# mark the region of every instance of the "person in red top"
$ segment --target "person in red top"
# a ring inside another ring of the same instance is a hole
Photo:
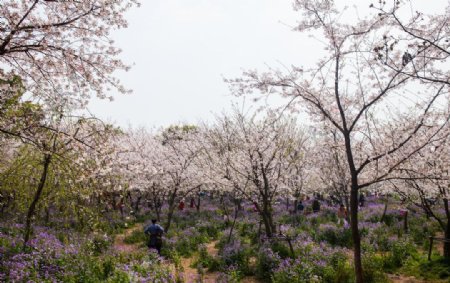
[[[184,208],[185,205],[183,200],[181,200],[178,207],[180,211],[181,209],[181,211],[185,209]]]

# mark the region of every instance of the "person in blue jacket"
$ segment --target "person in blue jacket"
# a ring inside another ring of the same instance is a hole
[[[147,226],[144,231],[145,235],[149,235],[149,240],[147,244],[149,248],[154,249],[156,249],[159,255],[160,255],[162,244],[162,236],[164,232],[164,229],[160,225],[156,223],[157,221],[156,219],[152,219],[152,224]]]

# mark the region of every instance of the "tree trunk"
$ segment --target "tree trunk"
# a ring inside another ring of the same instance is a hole
[[[447,224],[444,235],[445,235],[445,239],[448,240],[444,242],[444,257],[446,260],[450,260],[450,242],[448,241],[450,238],[450,219],[448,219],[447,222]]]
[[[48,225],[50,221],[50,208],[51,210],[50,206],[47,206],[45,210],[45,221],[46,225]]]
[[[175,208],[175,204],[176,192],[173,192],[170,197],[169,200],[169,207],[168,216],[166,224],[164,228],[166,233],[169,231],[173,215]]]
[[[261,216],[262,216],[262,218],[264,225],[266,233],[266,236],[269,238],[271,238],[273,234],[272,231],[271,223],[270,222],[266,214],[263,212]]]
[[[404,211],[404,232],[407,233],[408,233],[408,211],[406,211],[408,210]]]
[[[35,192],[34,198],[28,209],[26,220],[24,235],[24,242],[23,249],[25,249],[26,245],[28,242],[30,237],[31,231],[31,229],[32,219],[35,214],[36,210],[36,206],[42,194],[47,178],[49,165],[50,165],[52,156],[50,154],[46,154],[44,155],[43,164],[43,169],[36,193]]]
[[[351,225],[353,243],[354,255],[354,264],[356,280],[357,283],[364,283],[361,255],[361,244],[359,231],[358,226],[358,209],[359,205],[358,194],[359,189],[358,178],[358,174],[354,162],[351,144],[350,133],[346,133],[348,134],[344,134],[346,151],[347,158],[351,179],[350,203]]]
[[[448,200],[447,198],[444,198],[444,204],[447,220],[446,228],[445,231],[444,236],[446,240],[450,240],[450,214]],[[450,259],[450,242],[446,241],[444,243],[444,258],[448,260]]]
[[[388,205],[388,196],[386,195],[385,203],[383,212],[382,216],[380,220],[380,222],[384,222],[384,220],[386,216]]]
[[[195,204],[197,212],[198,212],[200,211],[201,197],[199,193],[197,196],[197,203]]]
[[[276,234],[276,229],[273,219],[270,207],[268,205],[264,205],[262,210],[261,213],[260,212],[263,221],[267,237],[270,238],[274,235]]]
[[[161,222],[161,215],[162,205],[162,201],[155,199],[154,198],[154,202],[153,204],[152,211],[153,209],[156,215],[156,218],[158,222]]]
[[[139,208],[142,197],[142,195],[138,196],[135,203],[134,208],[135,215],[137,215],[139,211]]]
[[[232,235],[235,225],[238,214],[238,210],[239,211],[237,206],[235,206],[235,210],[234,217],[231,228],[230,229],[229,235],[228,237],[228,241],[226,242],[230,243]]]
[[[360,238],[358,226],[358,191],[357,187],[352,186],[350,199],[351,225],[353,243],[354,247],[353,246],[354,252],[354,260],[356,280],[357,283],[363,283],[362,261],[361,260],[361,251]]]
[[[272,235],[275,235],[276,233],[276,226],[273,220],[272,210],[271,207],[269,213],[268,211],[268,216],[269,222],[271,227]]]
[[[169,209],[168,213],[167,220],[166,224],[164,228],[166,233],[169,231],[171,224],[172,218],[174,213],[175,207],[174,205],[169,205]]]

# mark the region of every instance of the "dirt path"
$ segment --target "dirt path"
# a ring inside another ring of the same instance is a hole
[[[183,272],[183,279],[185,283],[193,283],[198,282],[209,283],[213,283],[217,282],[219,274],[218,272],[206,272],[201,276],[200,275],[197,269],[192,267],[192,266],[199,256],[196,254],[188,258],[181,258],[180,264],[182,268]],[[139,224],[128,228],[122,233],[115,236],[113,246],[114,250],[123,253],[130,253],[137,252],[140,248],[138,244],[128,244],[124,242],[124,239],[136,230],[143,228]],[[216,247],[217,241],[213,241],[205,245],[209,255],[216,257],[218,256],[218,250]],[[260,282],[254,277],[246,277],[241,281],[244,283],[255,283]],[[174,274],[178,273],[172,263],[167,263]],[[200,281],[199,278],[202,277],[202,281]]]
[[[121,234],[116,235],[114,241],[113,246],[115,251],[118,251],[122,253],[131,253],[136,252],[139,248],[137,244],[128,244],[124,242],[124,239],[128,236],[134,231],[138,229],[143,228],[139,225],[135,225],[129,228],[128,228]]]
[[[202,277],[202,281],[200,282],[207,283],[216,283],[219,273],[217,272],[209,272],[205,271],[205,275],[201,276],[196,268],[191,267],[196,260],[199,255],[195,255],[188,258],[181,258],[181,265],[183,268],[183,278],[185,283],[189,283],[198,282],[200,277]],[[218,250],[216,246],[217,241],[212,241],[205,246],[209,254],[214,257],[218,255]]]
[[[414,278],[416,277],[407,277],[400,275],[388,275],[388,276],[392,283],[417,283],[428,282],[426,281],[421,280]]]

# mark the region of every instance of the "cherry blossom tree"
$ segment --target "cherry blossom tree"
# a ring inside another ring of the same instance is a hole
[[[333,1],[296,0],[293,7],[302,15],[295,30],[301,32],[322,33],[326,54],[315,67],[303,68],[293,66],[286,72],[274,69],[261,73],[252,70],[245,72],[243,78],[228,81],[236,95],[246,95],[253,93],[260,95],[278,94],[289,100],[288,109],[304,110],[317,125],[320,130],[332,129],[338,133],[340,146],[345,150],[346,168],[350,181],[350,211],[352,235],[354,246],[354,262],[357,282],[363,282],[360,239],[358,227],[358,195],[361,189],[398,177],[393,175],[394,171],[439,137],[439,132],[447,125],[449,116],[441,112],[448,102],[448,85],[445,80],[426,80],[410,73],[410,59],[403,59],[403,52],[396,50],[390,54],[389,61],[397,67],[393,69],[380,54],[379,42],[389,37],[393,26],[392,20],[386,15],[375,15],[349,23],[349,18],[345,16],[346,11],[339,11]],[[416,62],[414,66],[417,70],[414,74],[427,70],[433,60],[433,56],[422,62]],[[408,45],[411,40],[404,37],[404,44]],[[441,56],[439,60],[446,62],[447,58]],[[434,64],[435,69],[441,65]]]
[[[423,210],[426,215],[437,222],[446,239],[450,239],[450,213],[449,202],[450,176],[449,174],[450,154],[449,150],[450,136],[447,128],[447,135],[440,140],[433,142],[432,146],[422,151],[400,169],[404,178],[391,182],[394,187],[396,192],[404,199],[412,203]],[[450,258],[450,243],[444,242],[444,257]],[[444,214],[439,213],[440,208],[443,208]]]
[[[273,218],[273,204],[275,200],[290,189],[287,185],[292,185],[291,173],[295,171],[295,166],[303,161],[301,152],[305,138],[294,122],[289,120],[272,115],[260,120],[255,116],[249,118],[236,111],[232,116],[225,116],[217,121],[217,124],[204,134],[209,147],[207,151],[210,162],[210,175],[214,183],[231,192],[236,192],[254,205],[261,218],[265,228],[266,236],[271,237],[276,234],[276,225]]]
[[[206,182],[204,172],[200,169],[198,161],[201,157],[204,151],[199,141],[200,137],[199,130],[194,126],[185,125],[183,126],[172,126],[162,131],[158,138],[161,144],[160,165],[164,173],[164,178],[161,184],[168,193],[167,200],[169,208],[168,209],[167,221],[164,228],[167,232],[169,230],[176,205],[176,201],[184,198],[200,187]]]
[[[164,168],[162,162],[164,159],[163,154],[163,145],[156,137],[156,135],[149,132],[145,129],[131,129],[127,130],[125,140],[123,143],[124,149],[121,154],[125,177],[128,187],[128,193],[133,193],[136,199],[133,207],[134,211],[138,211],[139,202],[144,201],[155,212],[157,220],[161,220],[161,212],[162,206],[166,199],[169,191],[163,187],[164,173]]]
[[[114,29],[125,28],[127,24],[124,14],[130,7],[138,5],[137,0],[85,0],[81,1],[21,0],[4,0],[0,6],[0,70],[6,73],[11,72],[19,76],[24,80],[26,88],[36,96],[45,97],[70,93],[77,100],[86,101],[93,93],[99,97],[105,97],[107,92],[113,87],[121,92],[127,91],[113,75],[114,70],[129,68],[118,59],[119,50],[115,47],[109,33]]]
[[[450,85],[450,71],[447,63],[450,56],[450,28],[448,24],[450,20],[450,4],[442,8],[442,14],[430,15],[417,11],[410,15],[413,2],[407,1],[381,1],[369,6],[376,11],[380,17],[385,18],[389,23],[391,30],[387,35],[380,40],[374,50],[377,52],[379,60],[383,61],[386,66],[391,69],[419,80],[424,83],[440,83]],[[400,54],[402,59],[398,60]]]

